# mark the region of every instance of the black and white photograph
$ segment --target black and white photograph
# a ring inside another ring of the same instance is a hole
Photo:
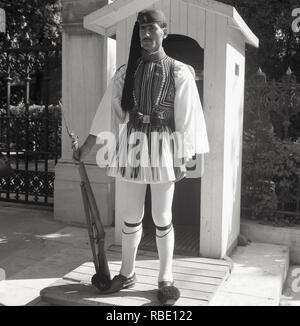
[[[300,306],[300,0],[0,0],[0,306],[68,307],[72,306],[97,307],[101,322],[119,321],[140,324],[150,321],[194,321],[200,307],[273,306]]]

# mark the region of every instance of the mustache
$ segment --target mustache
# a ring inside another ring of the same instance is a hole
[[[143,37],[142,41],[152,41],[152,39],[150,38],[146,38],[148,37],[144,38]]]

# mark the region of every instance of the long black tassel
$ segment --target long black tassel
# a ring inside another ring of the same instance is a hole
[[[141,46],[139,32],[139,23],[136,21],[133,31],[129,56],[126,74],[123,91],[122,97],[121,104],[123,111],[130,111],[133,109],[134,105],[133,91],[134,87],[134,76],[136,69],[138,60],[141,56]]]

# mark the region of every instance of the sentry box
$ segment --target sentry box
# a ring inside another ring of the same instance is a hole
[[[67,117],[82,140],[86,137],[96,110],[109,81],[116,69],[127,62],[132,31],[138,12],[148,8],[162,9],[168,19],[169,36],[164,45],[167,54],[192,66],[196,72],[195,77],[203,106],[211,151],[205,155],[203,176],[199,179],[197,167],[202,165],[200,161],[190,171],[195,177],[188,178],[178,184],[174,198],[173,211],[175,229],[179,231],[182,224],[191,230],[197,230],[198,254],[204,257],[222,258],[235,248],[240,230],[240,215],[242,144],[244,99],[245,59],[245,47],[247,43],[255,47],[259,45],[258,40],[234,7],[213,0],[117,0],[113,1],[93,0],[63,0],[63,101]],[[78,222],[82,221],[84,215],[80,207],[80,195],[74,186],[74,182],[79,182],[71,160],[71,151],[67,133],[63,130],[63,148],[62,159],[56,166],[54,205],[56,219]],[[105,224],[115,226],[115,243],[121,244],[122,213],[119,208],[122,198],[119,183],[106,176],[105,171],[96,167],[94,151],[90,157],[89,173]],[[145,224],[149,213],[149,203],[146,207]]]

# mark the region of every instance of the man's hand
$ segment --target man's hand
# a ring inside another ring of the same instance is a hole
[[[81,161],[80,149],[79,149],[75,151],[74,150],[72,157],[73,160],[77,163]]]
[[[83,145],[79,148],[73,152],[73,154],[72,159],[77,163],[83,161],[88,155],[95,144],[96,142],[96,136],[90,135],[89,135]]]

